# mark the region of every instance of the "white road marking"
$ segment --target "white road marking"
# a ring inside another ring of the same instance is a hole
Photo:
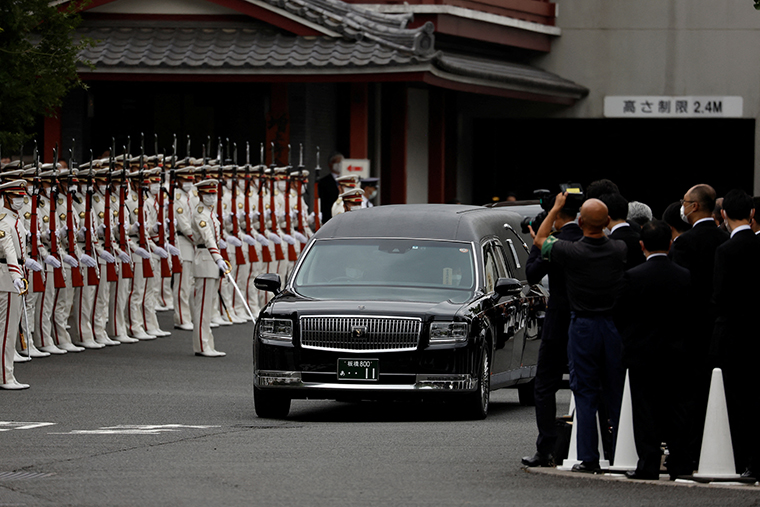
[[[0,431],[23,430],[33,429],[48,426],[54,425],[57,423],[47,422],[30,422],[0,421]]]
[[[98,429],[90,430],[73,430],[69,432],[53,433],[49,434],[93,434],[97,435],[114,434],[157,434],[167,432],[176,432],[185,429],[202,429],[219,428],[219,425],[192,425],[170,424],[164,425],[121,425],[106,427],[102,427]]]

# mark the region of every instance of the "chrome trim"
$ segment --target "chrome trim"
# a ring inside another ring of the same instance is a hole
[[[514,259],[517,268],[520,269],[521,267],[514,245],[511,239],[507,239],[508,244]]]
[[[301,378],[301,372],[289,371],[261,371],[254,374],[254,382],[257,387],[262,387],[261,379],[279,379],[279,381],[268,381],[263,386],[278,389],[302,389],[348,391],[386,391],[390,392],[429,391],[474,391],[477,386],[477,378],[467,374],[434,375],[426,374],[418,374],[414,384],[383,384],[375,383],[367,384],[349,383],[345,381],[325,382],[303,382]]]
[[[422,319],[415,317],[403,317],[370,315],[366,316],[348,315],[306,315],[299,318],[299,334],[301,347],[306,349],[353,353],[359,352],[366,353],[399,352],[416,350],[419,344],[422,330]],[[366,327],[368,338],[361,341],[352,337],[352,329],[357,327]],[[308,327],[304,324],[314,321],[314,326]]]

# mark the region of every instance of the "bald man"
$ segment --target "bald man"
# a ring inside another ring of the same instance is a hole
[[[598,199],[589,199],[582,205],[578,222],[584,236],[576,242],[560,240],[550,235],[552,226],[560,210],[564,207],[567,195],[562,193],[557,195],[555,203],[537,233],[533,243],[541,250],[543,259],[564,267],[567,284],[567,292],[571,313],[568,341],[568,355],[570,374],[570,386],[576,398],[577,450],[580,463],[573,466],[573,472],[596,473],[600,472],[596,416],[600,400],[604,400],[613,430],[613,443],[618,426],[624,379],[622,363],[622,341],[613,322],[612,312],[622,284],[627,252],[626,243],[606,237],[604,230],[610,220],[606,205]]]

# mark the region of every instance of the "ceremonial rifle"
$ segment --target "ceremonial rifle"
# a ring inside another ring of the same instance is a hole
[[[320,157],[320,150],[317,145],[317,158],[316,165],[314,171],[314,216],[315,232],[319,230],[320,226],[320,207],[319,190],[318,192],[320,170],[321,170],[319,163]]]
[[[56,227],[57,218],[56,209],[59,192],[57,175],[58,169],[58,143],[54,150],[53,175],[51,182],[51,192],[49,218],[50,254],[60,262],[62,258],[59,251]],[[63,269],[59,264],[59,267],[53,269],[54,279],[54,288],[65,288],[66,286]]]
[[[238,182],[237,175],[238,168],[237,161],[237,147],[235,142],[234,147],[234,154],[232,162],[233,166],[232,177],[232,183],[231,204],[232,210],[231,214],[232,224],[232,235],[239,239],[239,219],[237,213],[238,206],[237,205]],[[243,253],[243,245],[239,247],[235,247],[236,263],[238,265],[242,265],[247,262]]]
[[[111,195],[112,177],[112,173],[115,167],[115,141],[112,137],[112,146],[109,158],[109,171],[107,177],[107,183],[104,198],[104,248],[109,254],[113,255],[112,234]],[[118,274],[116,270],[115,262],[106,263],[106,279],[110,282],[114,282],[118,280]]]
[[[303,159],[303,144],[299,144],[299,152],[300,150],[299,158],[298,175],[296,179],[297,199],[298,229],[302,235],[306,236],[303,220],[302,191],[302,177],[304,168]],[[301,242],[301,252],[306,244]]]
[[[245,220],[245,232],[249,235],[253,237],[253,233],[250,212],[250,205],[251,181],[250,150],[250,146],[249,142],[246,142],[246,160],[244,196]],[[248,245],[249,259],[251,263],[258,262],[259,259],[254,245]]]
[[[125,253],[129,253],[127,237],[129,228],[129,212],[126,206],[126,200],[129,168],[128,163],[128,148],[124,146],[123,165],[123,173],[120,187],[119,206],[118,214],[120,218],[118,223],[119,227],[119,249]],[[121,269],[121,278],[126,279],[132,279],[134,275],[131,262],[122,262]]]
[[[33,155],[35,167],[35,176],[33,182],[31,197],[30,229],[31,237],[31,246],[30,255],[35,261],[39,260],[39,240],[38,235],[39,231],[38,222],[38,202],[41,183],[39,176],[40,170],[39,156],[37,148],[37,142],[35,139],[34,151]],[[42,271],[32,271],[32,288],[33,292],[45,292],[44,280]]]
[[[292,236],[293,233],[292,228],[292,223],[290,201],[291,182],[290,177],[290,173],[292,169],[291,160],[291,145],[288,143],[288,163],[286,173],[286,187],[284,199],[284,204],[286,216],[285,234]],[[295,262],[298,257],[294,244],[288,243],[288,260]]]
[[[263,237],[266,230],[264,203],[263,202],[263,191],[266,184],[266,176],[263,171],[265,159],[264,150],[264,144],[261,142],[260,153],[260,165],[262,169],[259,178],[258,206],[259,214],[259,232]],[[262,246],[262,260],[266,263],[271,263],[273,259],[272,260],[271,252],[268,246]]]
[[[176,184],[176,173],[177,139],[175,133],[173,145],[173,154],[171,160],[171,166],[169,174],[168,203],[167,213],[168,233],[168,237],[167,242],[172,246],[177,248],[174,206],[174,200]],[[172,273],[182,273],[182,266],[178,256],[172,254],[171,259],[171,269]],[[163,173],[162,175],[162,193],[163,191]]]
[[[90,151],[90,165],[86,183],[85,210],[84,225],[85,229],[85,238],[84,253],[94,259],[93,250],[93,243],[92,232],[94,225],[92,217],[92,199],[94,191],[94,184],[93,165],[94,161],[92,149]],[[91,286],[99,284],[99,274],[97,266],[87,268],[87,285]]]
[[[73,148],[69,150],[69,170],[67,196],[67,231],[68,255],[76,259],[76,234],[74,220],[73,198],[76,191],[73,183],[75,164],[73,156]],[[84,281],[82,273],[79,267],[71,266],[72,287],[84,287]]]
[[[271,142],[271,158],[272,162],[270,166],[271,170],[269,186],[270,188],[270,206],[271,228],[272,234],[277,235],[278,227],[276,212],[275,197],[275,183],[276,179],[275,174],[276,165],[275,160],[275,149],[274,142]],[[278,261],[284,260],[285,256],[280,243],[274,243],[275,253],[275,259]]]
[[[138,243],[140,247],[147,252],[150,252],[148,245],[148,240],[145,222],[144,203],[144,192],[149,189],[145,188],[143,175],[144,171],[144,134],[141,132],[141,152],[139,157],[138,184],[136,185],[138,194],[138,211],[137,215],[138,219]],[[150,258],[142,258],[143,278],[152,278],[154,275]]]
[[[164,195],[166,191],[164,187],[165,181],[165,175],[166,155],[164,151],[162,161],[163,162],[159,165],[160,169],[160,186],[157,198],[157,230],[158,240],[159,246],[163,248],[167,245],[167,241],[165,227],[165,223],[166,211],[164,207]],[[170,278],[172,275],[172,270],[168,258],[160,258],[161,278]]]
[[[223,197],[224,179],[223,170],[222,147],[221,138],[218,139],[217,161],[219,165],[218,173],[217,194],[217,220],[219,221],[220,235],[220,239],[226,239],[221,232],[225,230],[224,226],[223,205]],[[225,261],[229,262],[229,257],[227,248],[220,248],[220,254]]]

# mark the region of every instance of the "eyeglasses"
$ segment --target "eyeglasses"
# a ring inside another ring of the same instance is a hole
[[[680,204],[683,205],[687,203],[694,203],[698,201],[696,201],[680,199]]]

